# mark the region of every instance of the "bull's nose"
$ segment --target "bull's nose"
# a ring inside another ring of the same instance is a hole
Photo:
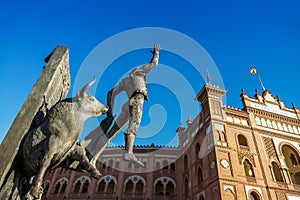
[[[108,111],[109,107],[107,106],[106,106],[102,109],[102,113],[106,113]]]

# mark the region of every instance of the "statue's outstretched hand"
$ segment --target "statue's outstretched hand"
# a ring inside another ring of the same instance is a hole
[[[149,51],[154,54],[158,54],[159,53],[161,49],[159,44],[155,44],[154,46],[154,50],[153,51]]]

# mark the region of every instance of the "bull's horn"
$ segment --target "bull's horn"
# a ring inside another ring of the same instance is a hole
[[[81,90],[79,94],[79,96],[83,97],[84,95],[84,94],[88,88],[92,85],[93,85],[96,80],[96,77],[94,77],[94,80],[93,80],[84,86]]]

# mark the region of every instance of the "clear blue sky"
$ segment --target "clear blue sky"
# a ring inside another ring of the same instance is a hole
[[[291,106],[291,102],[295,102],[296,106],[300,107],[299,76],[300,68],[300,4],[298,0],[276,1],[204,1],[200,0],[190,1],[61,1],[54,0],[46,2],[33,0],[26,1],[11,1],[2,2],[0,9],[0,83],[0,140],[1,142],[41,72],[44,65],[43,59],[59,44],[69,47],[70,51],[71,76],[73,81],[77,74],[78,70],[87,56],[98,44],[114,35],[127,30],[144,27],[161,27],[178,31],[192,38],[204,47],[217,66],[221,74],[225,87],[228,91],[226,98],[226,103],[232,106],[241,107],[239,95],[242,87],[252,97],[256,88],[261,90],[256,77],[250,76],[249,70],[256,65],[266,88],[282,98],[287,106]],[[160,123],[160,120],[165,121],[158,133],[138,140],[136,144],[168,144],[168,138],[175,136],[175,131],[181,121],[189,116],[193,119],[197,114],[187,110],[181,113],[176,109],[180,103],[177,97],[167,89],[154,84],[149,87],[150,101],[146,102],[142,125],[151,127],[151,123]],[[151,56],[147,49],[129,53],[121,57],[112,64],[111,71],[106,71],[106,76],[116,81],[124,74],[115,74],[114,67],[127,66],[121,70],[125,72],[134,66],[148,62]],[[162,51],[161,58],[163,63],[176,68],[176,63],[181,66],[181,71],[192,85],[193,90],[198,92],[206,81],[200,76],[195,76],[192,70],[186,70],[186,74],[182,69],[190,64],[177,57],[175,63],[171,61],[173,57],[171,53]],[[96,95],[99,100],[105,103],[105,96],[107,91],[116,82],[111,82],[104,86],[100,85],[97,89]],[[190,102],[192,108],[201,106],[191,98]],[[123,135],[115,140],[115,144],[123,144]],[[159,91],[165,94],[165,98],[160,98]],[[155,77],[155,70],[149,78]],[[92,127],[88,122],[87,127]],[[162,79],[168,77],[164,75]]]

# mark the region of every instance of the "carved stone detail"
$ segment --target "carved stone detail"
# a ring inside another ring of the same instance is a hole
[[[280,192],[276,191],[277,200],[287,200],[286,196],[284,192]]]
[[[277,156],[274,144],[272,139],[267,137],[263,137],[263,140],[266,151],[269,159],[273,158],[277,158]]]
[[[250,161],[253,165],[255,168],[256,166],[253,153],[246,151],[238,151],[238,155],[239,163],[242,164],[242,161],[245,157],[250,160]]]

